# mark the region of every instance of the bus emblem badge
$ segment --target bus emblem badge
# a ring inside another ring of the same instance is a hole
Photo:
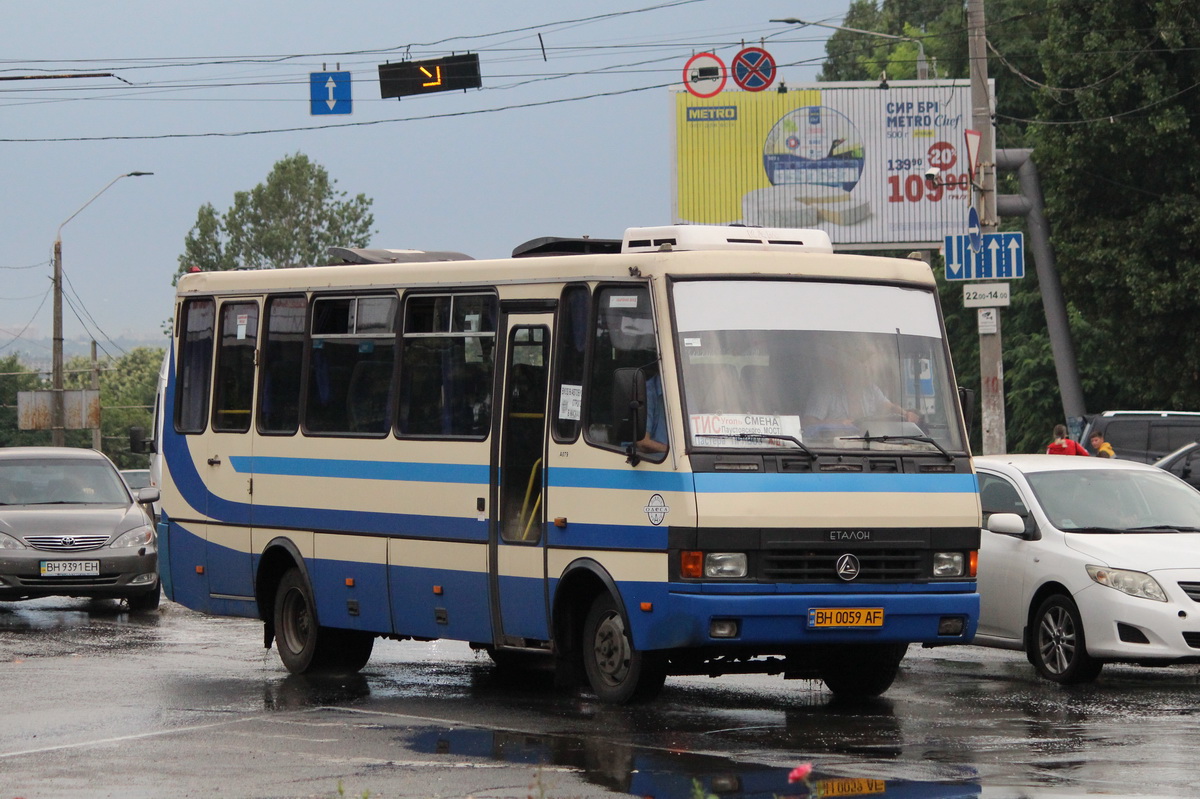
[[[666,515],[670,510],[661,494],[655,493],[650,498],[647,505],[643,509],[651,523],[656,526],[660,525],[663,521]]]
[[[845,581],[851,581],[860,575],[860,563],[858,559],[855,555],[847,553],[839,557],[836,563],[836,571],[839,578]]]

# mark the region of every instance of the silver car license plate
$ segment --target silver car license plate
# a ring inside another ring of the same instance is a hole
[[[40,573],[42,577],[64,577],[87,576],[98,576],[100,572],[100,562],[96,560],[52,560],[40,562]]]

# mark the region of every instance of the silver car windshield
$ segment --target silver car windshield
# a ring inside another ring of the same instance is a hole
[[[689,433],[693,447],[762,447],[964,452],[957,399],[950,376],[936,303],[932,292],[891,286],[805,281],[759,280],[677,281],[672,292]]]
[[[131,498],[118,472],[105,462],[92,460],[38,459],[0,459],[0,505],[88,504],[129,504]]]
[[[1200,492],[1166,472],[1133,470],[1088,469],[1026,473],[1026,478],[1050,523],[1063,532],[1095,533],[1200,532]]]

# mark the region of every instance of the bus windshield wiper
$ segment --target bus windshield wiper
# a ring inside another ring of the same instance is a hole
[[[953,462],[954,458],[944,447],[933,438],[928,436],[906,435],[886,435],[872,436],[868,434],[860,436],[849,436],[839,437],[840,440],[854,440],[868,442],[878,442],[885,443],[891,441],[912,441],[932,444],[948,461]]]
[[[715,434],[695,433],[694,437],[699,438],[703,437],[722,438],[749,441],[762,441],[776,439],[792,442],[807,455],[815,460],[816,456],[801,440],[793,436],[784,434],[747,433],[725,434]]]
[[[1200,528],[1194,526],[1167,524],[1156,524],[1129,528],[1129,532],[1200,532]]]

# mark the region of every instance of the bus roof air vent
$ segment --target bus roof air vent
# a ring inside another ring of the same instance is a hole
[[[524,242],[512,250],[512,258],[560,255],[571,255],[601,253],[617,253],[621,251],[621,241],[614,239],[583,237],[541,237]]]
[[[622,244],[621,252],[650,252],[670,250],[744,250],[833,253],[831,239],[824,231],[812,229],[700,225],[678,225],[627,229]]]
[[[328,252],[334,265],[342,264],[424,263],[446,261],[475,260],[470,256],[462,253],[450,251],[430,251],[395,249],[370,249],[339,247],[329,247]]]

